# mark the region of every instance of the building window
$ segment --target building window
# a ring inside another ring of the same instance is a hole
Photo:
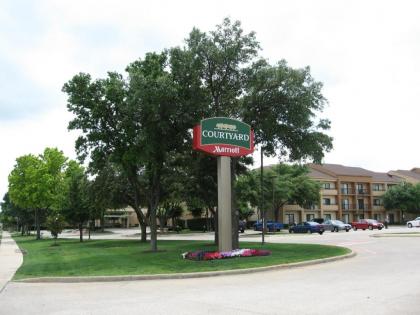
[[[322,183],[322,185],[323,189],[328,190],[334,189],[333,188],[332,186],[331,183],[327,182],[326,183]]]
[[[343,210],[349,210],[350,206],[349,204],[349,200],[347,199],[343,199],[342,202],[342,206]]]
[[[306,214],[306,221],[312,221],[310,220],[314,219],[314,214]]]
[[[383,205],[382,199],[373,199],[373,202],[374,206],[379,206]]]
[[[357,193],[360,194],[366,194],[367,192],[367,190],[363,184],[357,184]]]
[[[329,198],[323,198],[323,205],[331,205],[331,199]]]
[[[385,189],[384,190],[384,186],[385,185],[381,184],[374,183],[372,186],[373,191],[384,191]]]
[[[344,194],[350,194],[350,190],[349,185],[350,184],[345,183],[341,184],[341,193]]]
[[[331,220],[331,214],[324,214],[324,220]]]

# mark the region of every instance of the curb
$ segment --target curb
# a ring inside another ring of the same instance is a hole
[[[357,253],[353,251],[344,255],[295,263],[277,265],[253,268],[239,269],[235,270],[217,271],[190,273],[167,274],[145,275],[108,276],[96,276],[74,277],[52,277],[30,278],[19,280],[13,280],[13,282],[22,283],[76,283],[99,282],[112,282],[125,281],[148,280],[180,279],[202,278],[209,277],[232,275],[237,275],[268,271],[275,270],[288,269],[308,266],[331,262],[332,262],[355,257]]]
[[[382,234],[374,234],[370,235],[370,237],[379,238],[396,237],[420,237],[420,233],[384,233]]]

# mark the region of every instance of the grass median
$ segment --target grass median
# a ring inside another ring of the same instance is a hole
[[[162,240],[158,242],[159,252],[149,252],[150,243],[141,243],[137,240],[92,240],[81,243],[77,240],[71,239],[62,239],[58,241],[59,246],[53,246],[54,241],[50,239],[45,239],[37,241],[32,237],[13,236],[19,246],[25,253],[23,263],[15,275],[14,280],[37,277],[66,276],[100,276],[165,274],[228,270],[258,267],[298,262],[347,254],[351,251],[342,247],[308,244],[267,244],[263,246],[256,243],[246,242],[241,242],[241,248],[268,249],[273,253],[269,256],[259,257],[248,257],[209,261],[197,261],[183,260],[181,256],[182,252],[197,250],[216,250],[215,246],[207,241],[194,241],[186,240],[180,241]]]

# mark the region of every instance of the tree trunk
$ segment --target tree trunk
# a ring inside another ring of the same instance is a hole
[[[36,239],[39,240],[41,239],[40,226],[39,209],[35,209],[35,221],[37,233],[36,235]]]
[[[151,239],[151,251],[157,251],[157,230],[156,211],[156,206],[155,208],[152,204],[150,211],[150,221]]]
[[[101,231],[103,234],[104,230],[104,226],[105,222],[104,218],[105,212],[104,210],[101,214],[100,221],[100,225]]]
[[[143,223],[139,223],[139,224],[141,231],[141,242],[143,243],[147,242],[147,223],[146,225],[143,221]]]
[[[89,221],[88,226],[88,238],[90,241],[91,237],[91,226],[92,224],[91,223],[93,222]]]
[[[279,222],[279,218],[280,210],[278,207],[275,207],[274,210],[274,214],[275,218],[274,218],[276,222]]]
[[[80,238],[80,242],[83,242],[83,225],[81,224],[79,224],[79,228]]]

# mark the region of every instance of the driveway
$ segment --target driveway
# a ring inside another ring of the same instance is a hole
[[[0,314],[164,314],[339,314],[420,314],[420,273],[418,267],[420,260],[420,237],[387,237],[375,238],[370,236],[378,231],[353,231],[334,233],[327,232],[322,235],[270,235],[265,239],[270,242],[305,243],[315,243],[347,246],[359,253],[355,258],[330,263],[287,270],[272,271],[252,274],[195,279],[100,283],[60,284],[9,283],[0,295]],[[392,228],[378,233],[388,233],[408,230],[404,228]],[[241,239],[258,241],[260,236],[256,235],[247,235]],[[184,234],[168,238],[185,238]],[[203,233],[199,238],[212,237]],[[188,238],[196,238],[193,234]]]

